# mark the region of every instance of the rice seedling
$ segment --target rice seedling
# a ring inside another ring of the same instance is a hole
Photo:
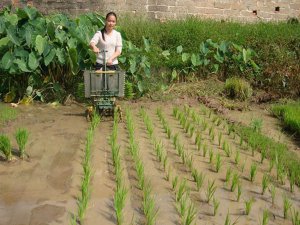
[[[246,159],[244,159],[243,164],[241,166],[241,171],[244,172],[245,167],[246,163]]]
[[[175,176],[172,181],[172,189],[175,190],[177,186],[178,182],[178,176]]]
[[[239,202],[241,194],[242,194],[242,186],[239,182],[238,184],[237,197],[237,202]]]
[[[284,165],[280,162],[278,162],[276,166],[277,172],[277,180],[280,181],[281,184],[284,184],[285,183],[285,179],[286,175]]]
[[[223,150],[224,150],[227,157],[230,157],[232,152],[230,147],[226,141],[224,141],[223,144]]]
[[[212,112],[213,111],[209,110],[209,114],[208,117],[211,118]]]
[[[215,168],[217,173],[218,173],[221,167],[221,156],[219,152],[216,156],[216,163]]]
[[[195,128],[192,124],[188,131],[189,136],[192,137],[195,131]]]
[[[202,152],[203,150],[203,157],[206,157],[207,151],[207,145],[205,143],[203,146]]]
[[[231,186],[231,192],[234,192],[239,183],[239,176],[236,172],[233,176]]]
[[[262,148],[261,151],[261,163],[263,163],[263,162],[266,157],[267,153],[267,149],[266,148]]]
[[[291,208],[291,215],[292,219],[291,217],[292,223],[292,225],[300,225],[300,221],[299,212],[297,211],[293,208],[292,210]]]
[[[166,176],[166,180],[169,181],[171,176],[171,168],[169,165],[165,178]],[[174,188],[173,187],[173,189],[174,189]]]
[[[184,125],[184,129],[187,134],[188,134],[190,129],[191,129],[192,125],[191,122],[186,120],[187,121]]]
[[[212,149],[210,149],[209,154],[209,162],[210,164],[214,161],[213,160],[214,153]]]
[[[263,212],[263,217],[261,225],[267,225],[269,220],[269,212],[266,208]]]
[[[271,196],[272,201],[272,205],[276,204],[275,203],[276,189],[277,188],[273,185],[271,185],[271,187],[269,189]]]
[[[144,168],[143,164],[141,160],[137,160],[135,164],[136,168],[137,175],[138,179],[138,185],[141,190],[145,189],[144,188],[145,181],[144,174]]]
[[[11,161],[12,159],[12,150],[11,143],[9,139],[6,135],[0,135],[0,151],[5,157],[7,161]]]
[[[220,203],[220,201],[215,198],[213,198],[213,207],[214,207],[213,211],[213,215],[214,217],[217,213]]]
[[[203,120],[202,123],[201,127],[202,125],[202,131],[205,131],[207,129],[208,125],[208,123],[207,122]]]
[[[232,174],[232,170],[231,167],[228,167],[226,173],[225,181],[225,185],[227,186]]]
[[[291,209],[292,205],[291,201],[289,200],[287,196],[284,196],[283,199],[283,215],[284,219],[287,219],[288,217],[288,211]]]
[[[247,201],[245,201],[245,214],[248,215],[249,215],[250,212],[254,201],[254,199],[252,198]]]
[[[231,123],[228,127],[228,133],[229,137],[234,130],[234,125],[232,124]]]
[[[289,174],[289,178],[290,192],[294,192],[294,188],[296,180],[296,175],[294,170],[291,170]]]
[[[203,185],[205,176],[202,172],[200,173],[195,169],[193,169],[192,172],[192,176],[195,182],[196,182],[197,190],[198,191],[200,190]]]
[[[212,125],[209,129],[209,135],[210,137],[212,133],[214,129],[214,128]]]
[[[177,209],[179,213],[181,218],[184,218],[185,217],[185,213],[187,209],[187,197],[186,195],[182,197],[179,202],[179,206],[177,206]]]
[[[178,107],[174,107],[173,110],[173,116],[178,119],[179,115],[179,111]],[[161,113],[161,110],[160,111]]]
[[[263,196],[265,192],[269,185],[270,180],[268,175],[266,174],[263,175],[262,184],[262,194]]]
[[[171,130],[168,126],[164,126],[166,127],[164,128],[167,135],[168,139],[170,139],[172,134],[171,135]]]
[[[221,118],[218,118],[217,122],[216,120],[216,125],[219,126],[220,126],[222,122]]]
[[[239,143],[242,148],[243,144],[243,136],[241,134],[240,139],[240,143]]]
[[[208,185],[205,195],[206,193],[206,201],[208,204],[213,197],[217,187],[215,185],[215,180],[211,181],[213,182],[208,181]]]
[[[192,154],[188,157],[186,157],[186,164],[189,169],[190,169],[191,172],[193,168],[193,155]]]
[[[117,188],[117,189],[114,196],[114,206],[116,214],[117,222],[118,225],[123,224],[123,222],[124,220],[122,211],[125,205],[125,202],[128,191],[125,187],[121,187],[123,188]]]
[[[185,179],[179,184],[178,191],[176,193],[176,202],[179,202],[182,197],[183,196],[186,191],[187,193],[186,179]]]
[[[240,160],[240,151],[238,150],[236,150],[236,152],[234,160],[235,164],[238,165]]]
[[[255,177],[257,173],[257,165],[254,163],[252,163],[250,170],[250,181],[253,182],[254,182]]]
[[[173,137],[173,144],[175,147],[176,149],[179,143],[178,136],[180,134],[176,133]]]
[[[25,129],[23,129],[19,128],[16,133],[15,136],[17,143],[19,147],[20,155],[21,158],[23,159],[25,155],[25,147],[27,143],[29,134],[27,130]]]
[[[168,160],[166,159],[168,159],[166,153],[163,157],[163,167],[165,171],[166,169],[166,168],[168,164]]]
[[[274,160],[272,159],[270,160],[269,161],[269,166],[268,171],[270,174],[274,166]]]
[[[154,200],[151,196],[151,188],[149,184],[148,183],[145,187],[144,191],[143,202],[143,208],[144,214],[146,218],[146,224],[151,225],[155,224],[157,214],[158,210],[155,208],[155,204]]]
[[[195,143],[197,146],[200,141],[201,143],[202,138],[200,132],[197,132],[195,139]],[[198,150],[199,150],[199,149],[198,148]]]
[[[231,223],[230,217],[229,214],[229,210],[226,216],[224,225],[233,225],[237,224],[237,220],[235,220],[235,221]]]
[[[218,145],[221,146],[222,136],[223,138],[222,134],[223,135],[220,131],[218,134]]]
[[[187,213],[185,217],[184,218],[183,224],[186,225],[191,225],[193,222],[195,218],[197,213],[195,207],[193,203],[191,202],[187,210]]]
[[[255,153],[255,149],[256,148],[252,147],[251,148],[252,157],[254,157]]]

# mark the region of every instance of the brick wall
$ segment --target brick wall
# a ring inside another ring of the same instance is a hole
[[[257,21],[261,20],[265,21],[278,20],[284,20],[291,17],[295,17],[300,18],[300,0],[222,0],[72,0],[1,0],[0,7],[10,4],[13,4],[19,7],[23,5],[30,4],[36,7],[42,12],[47,14],[55,12],[64,12],[72,15],[76,15],[91,11],[97,11],[104,14],[109,11],[114,11],[118,13],[133,13],[143,14],[151,18],[160,20],[173,19],[180,19],[186,17],[187,15],[198,16],[202,18],[227,19],[247,21]]]

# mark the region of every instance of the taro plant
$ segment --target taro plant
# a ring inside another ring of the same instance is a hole
[[[21,158],[23,159],[26,153],[25,152],[25,147],[27,143],[29,134],[28,135],[28,131],[25,129],[23,129],[19,128],[16,133],[15,136],[17,143],[19,147],[20,155]]]
[[[11,143],[9,139],[6,135],[0,135],[0,151],[5,157],[7,161],[11,161],[12,159],[12,150]]]

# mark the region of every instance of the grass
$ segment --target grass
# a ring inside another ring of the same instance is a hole
[[[271,109],[271,110],[275,116],[279,117],[282,120],[285,127],[293,132],[295,132],[299,137],[300,133],[300,101],[296,102],[292,102],[284,105],[282,104],[273,105]]]
[[[243,136],[251,148],[257,150],[266,149],[266,158],[276,161],[281,162],[283,168],[287,171],[295,171],[295,182],[299,187],[300,183],[300,158],[293,152],[289,151],[287,146],[272,139],[260,133],[256,132],[250,127],[245,126],[241,125],[234,125],[234,129],[238,134]]]
[[[14,120],[17,116],[17,110],[14,108],[9,107],[3,104],[0,104],[0,126],[7,122],[7,121]]]
[[[11,161],[12,159],[12,148],[10,140],[6,135],[0,135],[0,151],[4,156],[7,161]]]

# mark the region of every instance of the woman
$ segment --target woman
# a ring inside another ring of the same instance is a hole
[[[114,30],[117,20],[117,15],[113,12],[109,12],[106,16],[105,24],[104,28],[96,33],[93,37],[90,42],[90,46],[93,51],[97,54],[96,66],[95,70],[100,70],[100,69],[104,70],[105,63],[108,70],[118,70],[118,61],[117,57],[121,54],[122,48],[122,39],[121,35],[118,31]]]

